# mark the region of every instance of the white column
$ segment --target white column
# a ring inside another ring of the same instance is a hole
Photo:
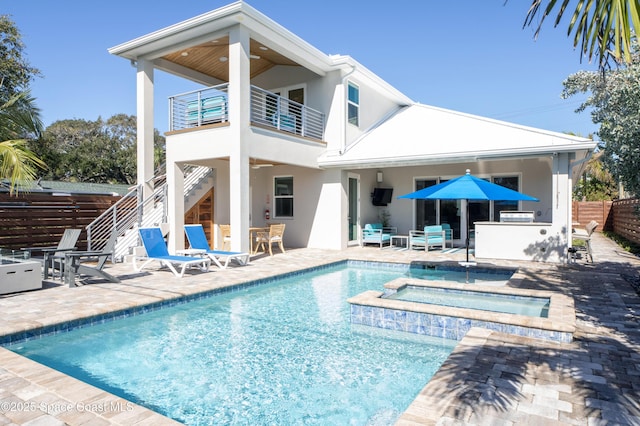
[[[250,69],[249,46],[250,38],[247,29],[241,26],[236,26],[229,32],[229,116],[230,128],[234,142],[230,154],[229,164],[231,245],[231,250],[249,252],[250,205],[249,198],[250,194],[249,157],[248,134],[250,118]]]
[[[143,186],[143,196],[145,200],[153,194],[153,184],[152,180],[154,171],[154,111],[153,107],[154,99],[154,69],[152,63],[142,59],[137,61],[137,183]]]
[[[168,216],[168,223],[170,227],[169,233],[168,244],[169,252],[173,254],[178,250],[185,248],[184,243],[185,238],[184,233],[184,217],[185,211],[184,204],[184,174],[182,166],[170,160],[171,154],[167,151],[167,159],[166,168],[168,193],[167,200],[168,206],[167,210]]]
[[[559,261],[566,261],[566,250],[571,231],[571,225],[570,221],[571,213],[572,185],[571,181],[569,156],[566,152],[553,155],[553,176],[552,180],[553,194],[553,213],[552,217],[553,229],[553,233],[557,237],[558,245],[556,249]]]

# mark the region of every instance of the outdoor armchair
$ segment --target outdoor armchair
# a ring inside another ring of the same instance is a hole
[[[392,236],[397,234],[397,227],[386,227],[381,224],[383,223],[372,223],[370,224],[365,224],[362,233],[361,245],[363,246],[366,244],[376,244],[381,248],[385,245],[389,245]]]
[[[77,287],[76,278],[79,275],[91,276],[101,278],[110,282],[117,283],[121,280],[108,273],[103,270],[105,264],[109,258],[113,259],[116,242],[117,238],[117,234],[114,230],[106,242],[103,249],[99,251],[75,251],[65,252],[65,264],[64,271],[65,283],[70,287]]]
[[[450,244],[450,247],[453,248],[453,230],[450,225],[450,224],[446,223],[442,223],[441,226],[445,232],[445,248],[447,244]]]
[[[411,230],[409,233],[409,249],[416,247],[426,250],[427,251],[432,247],[440,246],[444,250],[446,242],[446,232],[441,225],[428,225],[423,228],[423,230]]]
[[[32,258],[41,262],[43,266],[43,275],[44,279],[47,279],[49,274],[49,267],[53,271],[55,270],[57,265],[62,277],[64,265],[64,256],[65,252],[75,250],[77,249],[76,245],[81,233],[81,229],[65,229],[65,230],[57,246],[45,247],[30,247],[22,248],[22,250],[27,250],[31,252]],[[41,252],[43,257],[33,256],[33,252]]]
[[[222,225],[219,225],[221,240],[222,238],[222,243],[223,245],[221,249],[226,250],[228,246],[230,249],[231,239],[231,232],[230,225],[228,224],[220,224]]]
[[[266,252],[267,246],[271,257],[273,255],[272,248],[273,243],[278,245],[282,253],[286,253],[283,246],[283,235],[285,228],[285,224],[271,224],[268,232],[256,232],[256,243],[257,243],[255,251],[262,247]]]

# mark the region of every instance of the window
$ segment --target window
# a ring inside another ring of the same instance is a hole
[[[416,213],[415,211],[416,223],[415,229],[422,230],[424,226],[436,224],[437,218],[436,200],[423,200],[417,199],[415,202]],[[437,180],[433,179],[416,179],[415,184],[415,191],[437,184]]]
[[[293,217],[293,176],[288,176],[284,177],[274,177],[274,195],[275,217]]]
[[[499,221],[500,215],[500,211],[506,211],[510,210],[514,211],[518,210],[519,205],[518,201],[493,201],[493,221]],[[504,176],[502,177],[493,177],[493,183],[511,189],[515,191],[519,191],[519,176]]]
[[[348,123],[358,126],[359,124],[359,87],[349,81],[348,86],[348,98],[347,102],[348,116]]]

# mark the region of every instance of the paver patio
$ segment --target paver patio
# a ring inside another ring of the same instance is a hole
[[[398,425],[451,424],[640,424],[640,332],[638,328],[640,299],[630,282],[640,276],[640,259],[623,252],[613,243],[597,233],[593,242],[595,264],[587,264],[583,258],[575,264],[560,266],[535,263],[487,261],[495,265],[518,266],[524,278],[510,284],[516,287],[559,291],[575,298],[577,329],[573,343],[561,344],[473,329],[462,341],[428,384],[398,421]],[[94,282],[78,288],[69,288],[52,281],[42,290],[0,297],[0,336],[85,317],[104,314],[225,286],[345,259],[355,259],[393,262],[463,260],[465,251],[454,254],[355,247],[341,252],[306,249],[288,249],[286,253],[254,258],[249,266],[189,274],[180,280],[166,270],[136,273],[130,264],[107,265],[108,270],[123,279],[119,284]],[[176,424],[172,420],[0,348],[0,424],[40,425],[123,424]]]

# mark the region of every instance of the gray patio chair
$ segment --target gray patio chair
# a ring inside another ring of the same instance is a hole
[[[591,237],[593,233],[599,224],[595,220],[591,220],[587,225],[584,230],[578,229],[574,229],[572,235],[572,239],[580,240],[585,242],[585,246],[587,253],[587,262],[590,258],[591,263],[593,263],[593,256],[590,241],[591,243]]]
[[[21,249],[30,251],[32,259],[39,260],[43,265],[43,275],[44,279],[47,279],[49,274],[49,268],[51,268],[53,275],[57,265],[62,277],[64,264],[63,260],[65,252],[76,250],[76,244],[80,236],[81,229],[65,229],[65,230],[57,246],[43,247],[27,247]],[[36,253],[41,252],[43,257],[33,256],[34,251]]]
[[[117,238],[117,234],[114,230],[111,234],[102,251],[71,251],[65,253],[65,264],[64,268],[65,274],[65,283],[70,287],[77,287],[76,280],[77,275],[83,275],[96,277],[104,279],[110,282],[118,283],[120,280],[102,269],[109,258],[113,258]],[[92,262],[91,266],[86,262]]]

